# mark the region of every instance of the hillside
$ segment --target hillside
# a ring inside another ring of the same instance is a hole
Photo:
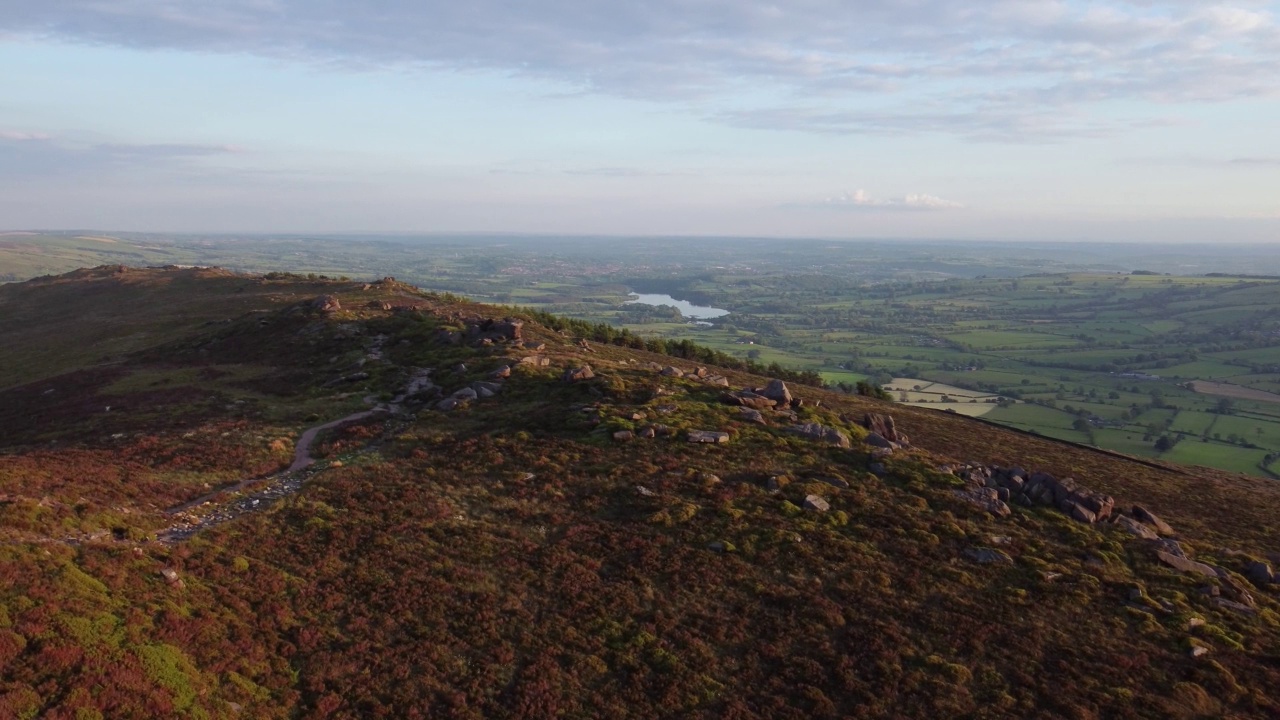
[[[663,355],[636,337],[430,293],[393,280],[355,282],[198,269],[125,269],[109,266],[0,287],[0,454],[0,717],[94,718],[603,717],[788,718],[833,717],[1274,717],[1280,714],[1280,586],[1272,581],[1280,486],[1266,480],[1133,458],[1023,433],[953,414],[821,390],[704,362],[720,357],[673,343]]]

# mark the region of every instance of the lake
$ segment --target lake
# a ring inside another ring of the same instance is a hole
[[[636,299],[627,301],[627,304],[639,303],[654,306],[666,305],[676,307],[685,318],[704,319],[716,318],[728,315],[730,311],[717,308],[695,305],[686,301],[675,299],[668,295],[657,294],[631,293]]]

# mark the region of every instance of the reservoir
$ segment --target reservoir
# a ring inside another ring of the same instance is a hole
[[[660,294],[654,294],[632,293],[635,299],[629,300],[628,304],[637,303],[655,306],[665,305],[676,307],[685,318],[704,319],[716,318],[728,315],[729,311],[717,308],[695,305],[686,301],[673,299],[670,295]]]

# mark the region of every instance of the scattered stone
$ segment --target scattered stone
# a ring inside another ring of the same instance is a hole
[[[714,386],[729,387],[730,383],[728,377],[717,375],[713,375],[704,379],[706,383]]]
[[[452,394],[451,397],[460,401],[468,401],[477,399],[478,395],[477,391],[469,387],[460,389]]]
[[[618,442],[629,442],[634,438],[634,434],[630,431],[622,430],[613,433],[613,439]]]
[[[729,433],[725,432],[697,430],[690,430],[688,433],[688,441],[692,443],[702,443],[715,444],[728,443],[730,439]]]
[[[1011,510],[1007,504],[999,499],[998,493],[995,489],[987,488],[953,490],[954,494],[958,497],[985,510],[996,517],[1006,517],[1011,514]]]
[[[738,409],[742,420],[761,425],[768,425],[762,413],[758,410],[746,407],[739,407]]]
[[[653,491],[642,485],[636,487],[637,492],[642,496],[647,497],[652,497],[656,495]]]
[[[679,408],[677,405],[669,404],[660,405],[655,408],[656,412],[662,415],[668,415],[676,412]]]
[[[806,424],[791,426],[789,432],[810,439],[848,449],[852,447],[851,439],[842,431],[816,423],[806,423]]]
[[[172,587],[180,589],[184,587],[184,583],[176,570],[169,568],[163,568],[160,572],[166,583]]]
[[[964,551],[965,556],[974,561],[980,564],[1012,564],[1013,560],[1010,556],[1002,551],[993,548],[979,547],[974,548],[969,548]]]
[[[698,480],[703,483],[711,485],[718,484],[722,482],[721,478],[713,473],[705,472],[700,472],[698,475]]]
[[[651,427],[657,437],[670,437],[676,434],[676,431],[671,427],[661,424],[655,424],[649,427]]]
[[[446,398],[438,402],[435,407],[439,410],[447,412],[457,409],[462,404],[458,399],[450,397],[451,398]]]
[[[494,382],[484,381],[476,381],[471,384],[471,388],[480,393],[483,391],[488,391],[491,395],[499,393],[502,389],[502,384]]]
[[[566,370],[563,376],[563,381],[571,383],[589,380],[595,377],[591,367],[588,364],[577,368],[570,368]]]
[[[545,343],[534,341],[527,341],[523,343],[523,347],[527,350],[535,352],[540,352],[546,349]]]
[[[650,425],[643,428],[639,431],[639,437],[647,439],[651,439],[655,437],[657,433],[656,432],[655,426]]]
[[[756,391],[761,395],[774,401],[779,405],[787,405],[791,403],[793,398],[789,390],[784,382],[778,379],[771,379],[762,390]]]
[[[391,303],[385,301],[371,300],[366,305],[367,308],[386,311],[390,311],[392,307]]]
[[[551,361],[549,357],[541,356],[528,356],[523,358],[518,362],[523,365],[531,365],[535,367],[546,367],[550,365]]]
[[[1152,540],[1158,539],[1158,534],[1152,529],[1146,525],[1124,515],[1117,515],[1114,519],[1116,525],[1138,538]]]
[[[1207,654],[1210,652],[1208,647],[1201,645],[1191,647],[1190,654],[1192,658],[1198,658]]]
[[[1132,509],[1133,516],[1138,520],[1153,527],[1161,536],[1174,536],[1176,533],[1173,528],[1163,521],[1153,513],[1141,506],[1135,505]]]
[[[766,483],[766,489],[771,492],[778,492],[786,485],[790,483],[790,478],[784,475],[774,475],[769,477]]]
[[[639,411],[636,411],[627,416],[627,418],[632,421],[642,421],[647,419],[647,415],[644,413]]]
[[[511,367],[507,365],[503,365],[490,373],[488,376],[490,380],[497,380],[506,379],[510,377],[512,373]]]
[[[830,507],[829,503],[823,498],[817,495],[806,495],[804,502],[804,509],[820,512],[825,512],[829,511]]]
[[[733,552],[737,549],[732,544],[726,541],[714,541],[707,545],[708,550],[718,553],[728,553]]]
[[[1210,577],[1218,578],[1218,573],[1214,568],[1208,565],[1201,563],[1163,551],[1157,551],[1156,554],[1159,560],[1176,569],[1183,572],[1196,573]]]
[[[685,373],[677,367],[669,366],[660,371],[660,376],[669,377],[682,378]]]

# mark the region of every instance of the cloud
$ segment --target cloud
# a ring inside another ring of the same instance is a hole
[[[864,190],[860,189],[852,192],[847,192],[827,198],[811,207],[854,209],[900,210],[915,210],[928,211],[960,209],[966,207],[963,204],[927,194],[909,194],[899,198],[874,198]]]
[[[109,143],[87,144],[64,141],[43,133],[0,131],[0,179],[30,180],[43,177],[61,177],[79,175],[100,175],[123,171],[169,171],[186,169],[203,158],[240,153],[241,149],[231,146],[170,143],[142,144]]]
[[[987,140],[1090,137],[1128,131],[1161,114],[1159,109],[1136,110],[1133,117],[1114,119],[1107,104],[1215,103],[1280,94],[1280,30],[1275,3],[1250,0],[1208,5],[1188,0],[1119,0],[1084,2],[1061,0],[813,0],[784,4],[771,0],[656,0],[644,3],[488,0],[366,0],[357,4],[330,0],[61,0],[0,0],[0,34],[139,48],[258,54],[332,67],[480,70],[557,82],[582,93],[598,93],[694,106],[708,118],[745,127],[776,128],[778,116],[790,116],[793,129],[805,132],[946,133]]]
[[[41,133],[35,133],[0,129],[0,140],[5,140],[18,142],[31,141],[46,141],[51,139],[51,136]]]

